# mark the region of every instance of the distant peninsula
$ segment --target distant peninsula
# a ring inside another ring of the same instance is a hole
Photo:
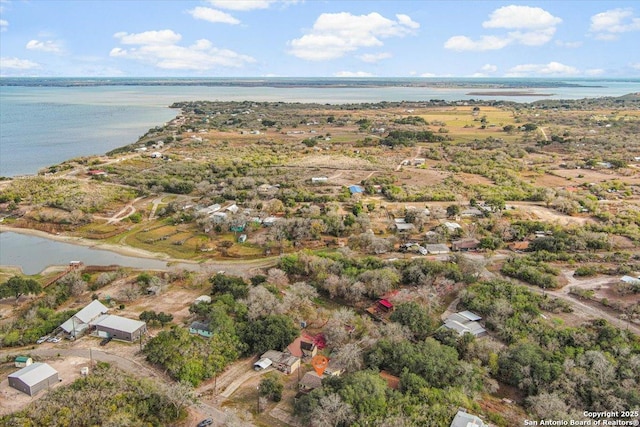
[[[364,78],[286,78],[282,77],[258,78],[50,78],[33,77],[29,78],[0,78],[0,86],[55,87],[129,86],[193,86],[216,87],[264,87],[287,88],[341,88],[412,87],[454,88],[487,89],[530,89],[534,88],[603,87],[595,84],[597,81],[581,80],[574,80],[570,81],[551,79],[527,78],[377,78],[370,77]]]

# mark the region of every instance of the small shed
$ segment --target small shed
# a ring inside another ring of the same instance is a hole
[[[33,359],[27,356],[17,356],[14,361],[15,367],[22,368],[26,367],[32,364],[33,364]]]
[[[9,387],[10,386],[22,392],[32,396],[45,389],[59,382],[59,376],[57,371],[48,364],[38,362],[25,367],[14,373],[8,376]]]
[[[392,303],[389,300],[385,299],[380,299],[378,302],[378,308],[383,311],[388,312],[389,312],[393,311],[394,307]]]

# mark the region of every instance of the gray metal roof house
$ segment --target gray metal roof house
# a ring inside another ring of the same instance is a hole
[[[108,312],[108,308],[97,300],[93,300],[92,302],[83,308],[59,327],[72,337],[76,337],[83,334],[88,329],[92,322],[102,315]]]
[[[8,381],[10,386],[31,396],[35,395],[42,390],[47,388],[59,382],[58,372],[47,363],[34,363],[8,376]]]
[[[482,318],[474,313],[467,311],[464,311],[452,314],[445,319],[444,327],[456,331],[460,336],[468,332],[476,337],[481,337],[487,334],[487,332],[479,322]]]
[[[142,335],[146,333],[147,329],[145,322],[114,315],[108,315],[95,324],[97,336],[105,338],[110,338],[132,342],[138,340]]]

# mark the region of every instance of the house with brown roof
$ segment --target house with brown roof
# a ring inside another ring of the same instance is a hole
[[[480,244],[480,240],[473,238],[466,238],[468,239],[463,239],[452,242],[452,251],[465,251],[474,250],[478,248]]]

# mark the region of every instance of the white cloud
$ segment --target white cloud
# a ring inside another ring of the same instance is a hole
[[[234,25],[240,24],[240,21],[229,14],[215,9],[200,6],[186,12],[191,15],[196,19],[204,20],[209,22],[216,23],[224,23]]]
[[[8,31],[7,30],[9,25],[8,21],[4,20],[5,19],[0,19],[0,32]]]
[[[208,39],[200,39],[190,46],[181,46],[176,43],[182,39],[181,35],[170,30],[150,31],[136,34],[118,33],[114,34],[115,38],[119,39],[122,44],[138,46],[125,49],[118,47],[113,48],[110,53],[111,57],[131,59],[150,64],[162,69],[179,70],[189,70],[204,71],[219,67],[241,67],[249,63],[255,62],[255,58],[226,49],[216,48]]]
[[[630,64],[631,68],[635,69],[636,70],[640,70],[640,63],[632,63],[634,64]]]
[[[127,45],[171,45],[176,43],[181,40],[182,36],[179,34],[171,30],[161,30],[159,31],[145,31],[147,32],[129,34],[125,32],[119,32],[114,34],[114,37],[120,40],[120,43]]]
[[[62,46],[57,42],[49,40],[47,41],[40,41],[35,39],[30,41],[25,45],[26,49],[31,50],[46,52],[54,53],[58,53],[62,52]]]
[[[619,34],[627,32],[640,31],[640,18],[634,17],[633,11],[629,9],[616,8],[591,16],[590,33],[593,33],[596,39],[603,40],[613,40],[617,39]]]
[[[269,8],[273,4],[280,3],[286,5],[298,3],[298,0],[283,0],[279,1],[275,0],[208,0],[208,3],[221,9],[241,11],[244,11]]]
[[[421,76],[420,77],[428,78],[437,77],[437,75],[433,73],[423,73],[419,75]]]
[[[385,59],[391,58],[392,57],[391,53],[385,52],[380,53],[372,54],[372,53],[360,55],[356,57],[364,62],[371,63],[375,63]]]
[[[487,73],[495,73],[498,69],[499,68],[495,65],[491,64],[485,64],[485,65],[481,67],[481,71]]]
[[[571,48],[578,48],[582,46],[583,44],[583,42],[579,41],[572,42],[568,42],[557,40],[555,43],[556,45],[560,47]]]
[[[28,70],[41,67],[38,63],[29,60],[12,57],[0,57],[0,70],[10,69],[13,70]]]
[[[374,77],[374,75],[368,72],[359,71],[355,72],[347,71],[339,71],[341,72],[334,73],[334,77],[350,78],[357,77]]]
[[[340,13],[325,13],[320,15],[309,32],[300,38],[288,41],[290,48],[289,53],[301,59],[319,61],[339,58],[349,53],[365,47],[376,47],[384,45],[381,39],[392,37],[403,37],[407,35],[414,34],[419,25],[406,15],[397,15],[397,21],[386,18],[376,12],[365,15],[353,15],[347,12]]]
[[[543,75],[544,76],[570,76],[580,74],[580,72],[577,68],[559,63],[560,62],[551,62],[547,64],[526,64],[518,65],[510,69],[506,75],[508,77],[519,77]]]
[[[477,51],[498,50],[512,44],[518,44],[528,46],[538,46],[548,43],[553,37],[556,31],[556,26],[563,21],[542,8],[525,6],[509,5],[495,10],[491,13],[488,20],[482,23],[483,28],[515,30],[499,35],[484,35],[475,40],[463,35],[454,36],[446,40],[444,48],[460,51],[473,50]]]
[[[478,51],[495,50],[502,49],[510,43],[510,39],[493,36],[482,36],[481,39],[475,41],[468,37],[464,36],[454,36],[446,41],[444,47],[451,50],[462,51],[473,50]]]
[[[542,8],[525,6],[509,5],[495,10],[491,14],[488,21],[483,22],[482,25],[485,28],[526,29],[546,29],[554,26],[562,22],[562,19],[554,16]]]

